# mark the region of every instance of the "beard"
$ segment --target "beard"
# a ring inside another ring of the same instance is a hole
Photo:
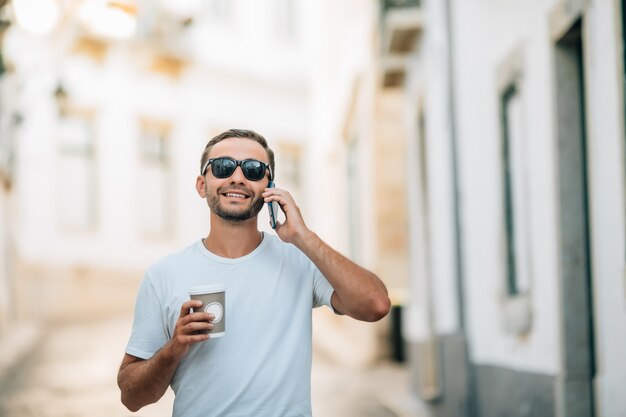
[[[241,222],[255,217],[261,210],[264,204],[264,198],[261,196],[255,196],[251,197],[251,201],[247,208],[240,208],[230,209],[223,206],[220,201],[220,190],[214,195],[207,196],[207,201],[210,208],[213,212],[221,218],[230,222]],[[208,195],[208,190],[206,190]]]

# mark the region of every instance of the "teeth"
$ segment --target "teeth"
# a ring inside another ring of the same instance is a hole
[[[234,197],[241,198],[245,198],[245,195],[236,193],[226,193],[225,195],[228,197]]]

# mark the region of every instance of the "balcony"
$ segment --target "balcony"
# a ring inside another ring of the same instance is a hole
[[[381,62],[382,82],[384,88],[399,87],[403,86],[406,78],[406,65],[409,57],[416,48],[424,25],[423,11],[421,5],[421,0],[381,0],[381,34],[382,56]]]

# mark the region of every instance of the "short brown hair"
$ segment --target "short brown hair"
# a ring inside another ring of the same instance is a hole
[[[200,165],[200,170],[202,170],[208,158],[210,151],[214,145],[226,139],[233,138],[244,138],[252,140],[260,144],[265,150],[268,156],[269,164],[271,171],[272,177],[275,177],[275,164],[274,153],[263,136],[252,130],[236,129],[230,129],[219,134],[211,139],[206,145],[201,158]]]

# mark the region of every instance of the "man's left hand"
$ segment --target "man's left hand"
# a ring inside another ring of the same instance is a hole
[[[285,190],[277,188],[266,188],[262,195],[264,198],[265,203],[274,202],[278,203],[286,218],[284,222],[276,221],[276,232],[281,240],[288,243],[296,244],[298,240],[306,236],[309,231],[303,220],[300,210],[295,201],[289,192]]]

